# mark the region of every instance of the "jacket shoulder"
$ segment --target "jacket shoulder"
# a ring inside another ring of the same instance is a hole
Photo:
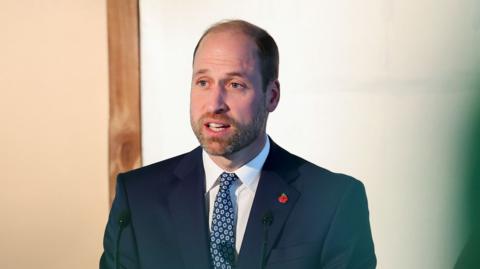
[[[127,181],[133,179],[137,181],[141,179],[163,176],[172,176],[179,165],[187,159],[191,162],[194,160],[197,162],[201,162],[201,148],[196,148],[189,152],[179,155],[157,162],[135,169],[119,174],[119,178]],[[195,157],[200,156],[200,159]]]
[[[352,176],[343,173],[335,172],[319,166],[315,164],[308,161],[305,161],[304,165],[300,169],[301,173],[311,175],[317,175],[316,179],[326,181],[329,183],[336,185],[340,185],[345,186],[350,185],[355,186],[364,184],[361,181]]]
[[[307,175],[314,180],[319,180],[332,181],[332,183],[342,184],[340,185],[347,184],[362,185],[362,183],[357,179],[349,175],[341,173],[334,172],[309,161],[302,158],[275,144],[273,153],[275,154],[274,161],[277,165],[277,166],[281,165],[281,169],[288,170],[297,170],[301,176]]]

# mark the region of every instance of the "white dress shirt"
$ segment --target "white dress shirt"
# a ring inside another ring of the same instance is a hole
[[[230,188],[230,192],[234,209],[236,213],[236,233],[235,246],[237,254],[239,253],[243,239],[253,201],[258,184],[262,167],[268,155],[270,147],[269,138],[265,136],[266,141],[264,146],[260,153],[250,161],[235,171],[227,171],[230,173],[235,173],[238,178]],[[205,195],[206,199],[209,218],[209,226],[211,231],[212,215],[215,198],[218,192],[220,183],[218,179],[221,174],[225,171],[215,164],[211,159],[207,153],[204,150],[202,156],[206,179],[206,191]]]

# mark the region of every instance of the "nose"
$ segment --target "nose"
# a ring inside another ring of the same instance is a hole
[[[224,87],[217,85],[216,87],[212,88],[209,95],[208,106],[209,112],[213,113],[214,114],[221,114],[226,112],[230,109],[229,108],[226,102],[226,93]]]

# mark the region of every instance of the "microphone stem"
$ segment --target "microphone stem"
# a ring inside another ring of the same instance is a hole
[[[266,256],[268,237],[268,223],[264,223],[263,226],[263,237],[262,252],[262,256],[261,269],[265,269],[266,265]]]
[[[116,248],[115,261],[115,269],[120,269],[119,262],[119,256],[120,252],[119,250],[120,244],[120,240],[121,236],[124,226],[122,225],[120,225],[117,236]]]
[[[120,215],[118,219],[118,232],[116,240],[115,263],[115,269],[120,269],[120,264],[119,260],[120,252],[120,242],[122,233],[125,227],[129,224],[130,220],[130,213],[127,211],[123,211]]]

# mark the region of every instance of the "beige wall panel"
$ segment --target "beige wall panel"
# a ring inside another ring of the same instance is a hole
[[[8,1],[2,1],[0,12],[0,60],[0,121],[2,125],[0,136],[0,169],[2,173],[0,180],[0,268],[6,269],[41,268],[55,269],[96,268],[101,250],[102,236],[108,212],[108,84],[106,5],[104,1],[89,0],[75,1]]]

